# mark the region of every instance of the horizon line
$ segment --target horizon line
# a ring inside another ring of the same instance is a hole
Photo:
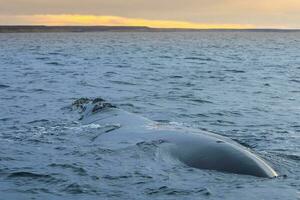
[[[156,27],[137,25],[42,25],[44,24],[36,25],[24,24],[20,25],[16,24],[7,25],[1,25],[0,23],[0,29],[7,28],[113,28],[120,28],[139,29],[160,30],[200,30],[247,30],[270,31],[272,30],[277,31],[300,31],[300,28],[270,28],[266,27],[248,28],[219,28],[193,28],[173,27]]]

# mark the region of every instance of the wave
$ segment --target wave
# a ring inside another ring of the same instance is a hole
[[[9,88],[10,86],[9,85],[1,84],[0,85],[0,89],[3,88]]]

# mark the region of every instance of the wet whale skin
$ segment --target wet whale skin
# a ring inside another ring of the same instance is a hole
[[[81,121],[86,124],[92,123],[96,123],[104,125],[113,123],[118,127],[108,133],[101,136],[101,141],[106,141],[102,144],[110,148],[122,148],[127,145],[133,145],[141,142],[150,141],[157,141],[164,144],[164,150],[169,152],[172,156],[190,167],[201,169],[215,170],[223,172],[271,178],[279,176],[268,163],[245,147],[235,142],[228,138],[208,132],[182,127],[158,124],[148,119],[115,107],[101,99],[99,100],[88,100],[79,106],[82,111]]]

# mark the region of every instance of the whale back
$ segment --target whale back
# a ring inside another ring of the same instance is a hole
[[[251,175],[259,177],[267,177],[269,178],[277,176],[277,173],[261,158],[253,153],[248,149],[227,138],[223,139],[219,137],[215,137],[209,134],[201,134],[187,134],[187,137],[177,135],[174,139],[174,144],[176,145],[171,146],[170,150],[173,156],[178,158],[182,162],[191,167],[202,169],[215,170],[223,172],[233,173],[238,174]]]
[[[180,127],[167,125],[162,125],[143,117],[120,109],[106,102],[100,98],[95,99],[86,99],[75,102],[72,106],[80,109],[81,116],[81,121],[85,124],[96,123],[102,125],[112,125],[117,127],[107,134],[101,135],[102,141],[106,141],[101,145],[107,145],[111,148],[122,148],[126,145],[134,145],[141,142],[154,141],[162,141],[169,144],[167,150],[176,159],[191,167],[201,169],[214,170],[223,172],[271,178],[277,176],[277,174],[268,163],[257,155],[251,152],[251,150],[241,145],[226,137],[211,133],[184,127]]]

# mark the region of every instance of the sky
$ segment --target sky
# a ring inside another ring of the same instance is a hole
[[[146,26],[164,28],[292,28],[300,28],[300,0],[0,0],[0,25],[102,25],[125,26]]]

